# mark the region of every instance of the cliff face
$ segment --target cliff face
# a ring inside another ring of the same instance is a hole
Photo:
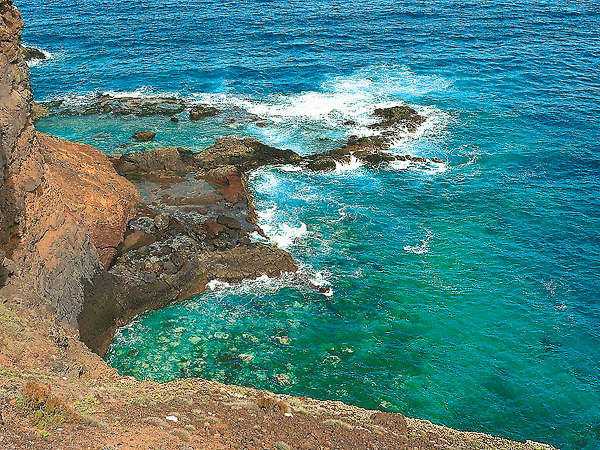
[[[22,54],[21,42],[22,20],[11,0],[0,0],[0,43],[2,52],[0,64],[0,248],[5,255],[0,281],[6,282],[9,275],[25,280],[36,292],[51,300],[60,320],[75,326],[84,303],[84,289],[112,260],[139,197],[133,185],[117,174],[107,157],[96,149],[86,145],[67,142],[39,133],[34,129],[31,118],[33,98],[30,86],[28,69]]]
[[[30,119],[32,97],[26,63],[22,60],[20,43],[23,24],[19,14],[10,1],[0,0],[0,13],[2,21],[0,25],[0,191],[0,242],[4,248],[14,239],[18,213],[24,209],[24,199],[27,192],[31,192],[39,186],[42,174],[41,169],[41,155],[35,149],[37,144],[34,129]]]

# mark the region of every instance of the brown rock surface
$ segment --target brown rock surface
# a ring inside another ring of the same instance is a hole
[[[66,209],[76,220],[81,227],[87,230],[92,244],[95,246],[106,268],[112,259],[109,255],[113,254],[117,247],[122,241],[127,224],[132,217],[140,196],[132,184],[117,174],[107,156],[91,146],[64,141],[44,134],[39,134],[40,149],[44,158],[45,174],[48,185],[60,191],[60,198]]]
[[[141,130],[136,132],[132,135],[133,139],[143,142],[151,141],[155,138],[156,134],[155,132],[148,130]]]
[[[0,247],[16,268],[14,276],[28,281],[33,289],[50,299],[60,319],[75,324],[84,302],[84,286],[92,280],[96,273],[103,270],[102,263],[108,264],[122,238],[124,230],[137,200],[137,193],[129,182],[116,174],[108,159],[93,147],[65,142],[36,132],[32,124],[32,99],[27,67],[23,58],[20,41],[23,24],[19,14],[10,1],[2,0],[0,4],[0,13],[3,20],[0,24],[0,180]]]
[[[220,111],[216,108],[206,105],[196,105],[191,109],[189,114],[190,120],[195,121],[199,120],[203,118],[210,117],[217,115]]]

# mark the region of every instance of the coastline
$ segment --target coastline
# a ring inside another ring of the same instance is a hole
[[[141,312],[201,293],[211,279],[232,282],[296,271],[291,255],[275,247],[250,243],[248,234],[258,231],[246,172],[261,165],[301,163],[313,170],[331,170],[357,156],[370,165],[399,160],[384,152],[385,141],[359,138],[327,154],[304,158],[251,140],[224,140],[193,157],[177,149],[161,149],[145,155],[134,154],[111,160],[89,145],[68,143],[35,131],[32,121],[33,98],[20,48],[21,20],[11,1],[3,0],[0,10],[10,27],[2,28],[7,90],[20,95],[3,97],[2,125],[7,131],[2,142],[2,218],[2,277],[8,281],[2,291],[2,380],[5,390],[1,419],[8,429],[1,443],[17,447],[23,440],[40,448],[68,442],[73,449],[91,440],[116,446],[115,435],[133,439],[132,446],[144,446],[168,439],[221,448],[234,440],[243,445],[254,445],[254,439],[276,446],[317,445],[349,447],[358,441],[382,448],[426,447],[436,444],[449,448],[552,448],[535,443],[520,444],[478,433],[459,432],[397,414],[368,411],[337,403],[298,399],[200,380],[182,380],[164,385],[121,377],[79,342],[80,338],[101,355],[115,328]],[[24,385],[32,381],[49,385],[52,392],[72,403],[94,398],[93,404],[102,405],[102,412],[86,407],[73,422],[60,422],[61,432],[51,432],[27,420],[31,412],[21,402]],[[144,195],[134,184],[141,181],[161,191],[183,187],[192,189],[175,202],[157,203],[171,211],[167,215],[138,202]],[[216,220],[203,218],[201,229],[188,227],[195,222],[172,220],[177,214],[205,214],[206,204],[214,205]],[[175,429],[161,417],[185,417],[195,407],[206,410]],[[232,203],[246,205],[241,216],[226,215]],[[152,416],[139,402],[146,395],[154,402]],[[312,438],[300,433],[305,427],[314,430]],[[246,425],[240,427],[236,416],[244,415]],[[281,440],[293,430],[291,443]],[[185,236],[185,247],[173,238]],[[138,276],[141,263],[147,276]]]

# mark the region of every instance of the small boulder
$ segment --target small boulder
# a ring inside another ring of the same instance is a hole
[[[168,214],[164,213],[161,213],[154,217],[154,223],[158,230],[162,231],[168,228],[170,222],[170,218]]]
[[[374,111],[373,115],[384,120],[370,127],[376,129],[388,128],[399,125],[404,126],[408,131],[413,132],[426,120],[425,117],[421,116],[414,108],[404,105],[387,108],[378,108]]]
[[[120,249],[121,253],[125,253],[129,251],[134,250],[153,243],[155,241],[155,237],[140,230],[133,230],[132,232],[128,233],[125,237]]]
[[[203,118],[210,117],[217,115],[220,111],[216,108],[210,106],[204,105],[198,105],[193,107],[190,111],[190,115],[189,116],[191,121],[196,121]]]
[[[155,138],[156,134],[155,132],[148,130],[140,130],[142,131],[138,131],[131,136],[136,140],[143,142],[151,141]]]

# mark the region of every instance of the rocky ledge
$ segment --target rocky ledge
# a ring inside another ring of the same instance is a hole
[[[92,97],[77,103],[55,100],[37,103],[39,109],[44,111],[48,114],[79,115],[110,114],[117,116],[132,116],[136,117],[159,116],[170,116],[174,121],[178,121],[178,115],[187,110],[189,119],[194,121],[218,115],[220,110],[209,105],[199,104],[177,97],[158,96],[154,97],[128,96],[117,96],[109,94],[97,94]]]
[[[263,165],[294,161],[297,156],[291,152],[270,147],[250,139],[225,138],[196,155],[178,148],[161,148],[147,153],[136,153],[113,158],[113,164],[119,174],[131,181],[139,193],[140,199],[125,230],[122,243],[117,247],[113,259],[106,262],[107,271],[98,275],[86,293],[86,302],[78,321],[81,337],[89,346],[100,354],[104,353],[117,325],[123,325],[134,315],[150,308],[156,309],[203,292],[211,279],[234,283],[263,276],[276,277],[284,273],[294,273],[297,269],[293,258],[286,252],[272,245],[252,241],[251,234],[265,235],[257,225],[252,196],[248,186],[247,170]]]

